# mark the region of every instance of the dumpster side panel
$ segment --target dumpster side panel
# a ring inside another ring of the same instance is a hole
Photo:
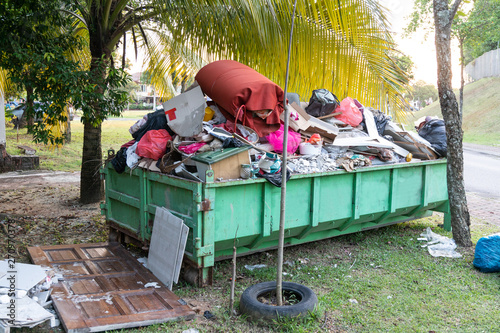
[[[262,199],[264,195],[263,192],[264,183],[253,183],[248,185],[238,186],[234,186],[230,188],[221,187],[213,189],[216,200],[213,207],[215,216],[217,216],[214,233],[216,241],[232,239],[236,236],[239,238],[258,235],[262,232],[266,232],[262,224],[266,225],[270,228],[271,215],[265,210]]]
[[[141,213],[141,201],[142,203],[141,193],[143,186],[141,182],[141,173],[137,170],[131,173],[126,173],[118,174],[110,167],[104,170],[105,176],[105,187],[106,207],[105,212],[107,220],[128,231],[133,235],[137,235],[136,239],[143,241],[140,232],[143,217]]]
[[[354,184],[355,175],[353,174],[346,173],[336,175],[333,177],[327,177],[329,176],[319,178],[320,182],[317,203],[318,210],[317,211],[318,221],[322,223],[328,222],[332,222],[332,228],[335,228],[351,217],[353,212],[353,197],[355,182]]]
[[[359,176],[360,176],[356,183],[356,190],[359,196],[359,199],[357,203],[360,217],[366,219],[367,215],[369,220],[371,215],[380,214],[388,210],[389,202],[388,202],[390,190],[390,178],[392,170],[390,169],[384,169],[382,170],[374,170],[374,172],[360,172]]]
[[[133,174],[126,173],[119,175],[109,165],[104,171],[106,175],[106,203],[103,209],[108,221],[117,223],[135,232],[139,240],[147,242],[150,238],[156,207],[165,207],[175,215],[183,219],[190,230],[186,248],[187,254],[199,267],[210,268],[215,260],[231,256],[235,239],[238,253],[245,254],[272,248],[277,246],[280,212],[281,190],[263,179],[255,179],[200,183],[176,177],[146,171],[134,170]],[[429,215],[431,210],[447,211],[448,203],[446,180],[446,160],[437,160],[358,169],[353,172],[340,171],[293,176],[287,184],[285,243],[290,245],[313,241],[401,222]]]
[[[426,167],[428,171],[427,174],[428,174],[427,178],[426,183],[428,190],[428,201],[432,203],[444,203],[448,200],[447,177],[447,167],[446,162],[442,164],[438,164]]]
[[[196,247],[196,238],[202,238],[202,220],[201,183],[194,182],[188,180],[155,173],[149,173],[147,181],[148,190],[146,195],[147,201],[147,227],[146,238],[150,240],[156,209],[158,207],[165,207],[174,215],[182,219],[185,224],[189,227],[189,232],[186,244],[186,252],[196,263],[201,264],[198,259]]]

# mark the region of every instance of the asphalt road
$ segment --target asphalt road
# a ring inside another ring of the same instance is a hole
[[[464,176],[466,191],[469,192],[473,192],[485,197],[500,199],[500,149],[486,149],[480,146],[474,145],[464,145]]]

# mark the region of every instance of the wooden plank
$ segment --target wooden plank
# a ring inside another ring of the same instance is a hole
[[[64,279],[53,285],[52,294],[53,303],[66,331],[71,333],[82,332],[95,332],[143,326],[179,319],[190,319],[194,318],[194,312],[186,305],[181,304],[180,299],[134,258],[120,245],[116,243],[98,243],[96,244],[84,244],[32,247],[28,251],[34,263],[52,267],[56,272],[63,275]],[[157,288],[146,288],[145,284],[155,282]]]

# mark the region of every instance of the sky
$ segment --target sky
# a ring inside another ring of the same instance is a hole
[[[398,46],[399,50],[410,57],[414,63],[414,81],[422,80],[430,84],[437,85],[437,67],[436,52],[434,42],[434,34],[432,31],[425,39],[425,32],[421,30],[414,33],[408,37],[402,37],[402,30],[408,25],[409,20],[408,16],[411,14],[413,7],[413,0],[404,1],[392,0],[379,0],[380,3],[388,9],[388,19],[392,26],[393,37]],[[452,81],[453,87],[460,87],[460,74],[459,51],[456,41],[452,41],[452,67],[453,77]]]
[[[413,70],[414,78],[413,82],[422,80],[429,84],[437,85],[437,65],[433,32],[430,33],[426,39],[424,31],[418,31],[407,37],[402,37],[402,31],[407,25],[409,21],[408,17],[411,13],[413,8],[413,0],[378,0],[382,5],[388,9],[388,19],[391,24],[391,30],[393,33],[393,37],[398,46],[399,50],[410,57],[414,63],[414,68]],[[457,89],[460,85],[460,76],[459,53],[456,41],[452,41],[452,70],[454,74],[452,83]],[[133,65],[131,72],[133,73],[141,71],[142,59],[141,54],[139,54],[139,59],[135,62],[135,54],[131,60]],[[133,50],[126,53],[130,56],[134,54]]]

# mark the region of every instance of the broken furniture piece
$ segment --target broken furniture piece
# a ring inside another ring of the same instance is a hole
[[[94,332],[151,325],[177,319],[190,319],[194,318],[194,312],[178,297],[165,286],[150,272],[143,266],[125,249],[119,243],[96,243],[94,244],[85,244],[29,247],[28,251],[34,263],[50,267],[56,272],[62,274],[63,280],[53,284],[52,296],[53,304],[67,333],[82,332]]]

